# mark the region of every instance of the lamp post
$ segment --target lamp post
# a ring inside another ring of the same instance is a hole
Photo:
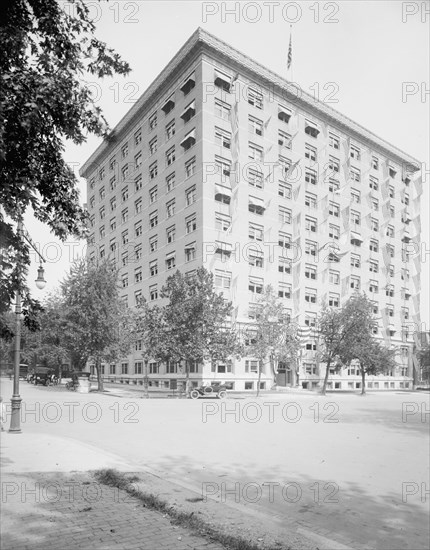
[[[21,433],[20,419],[21,407],[21,398],[19,392],[20,360],[21,334],[21,317],[22,311],[21,290],[20,286],[17,287],[15,301],[15,313],[16,317],[15,322],[14,355],[14,371],[13,394],[11,398],[11,417],[9,433]],[[17,238],[24,237],[38,255],[40,260],[40,265],[38,269],[38,275],[35,282],[38,289],[43,289],[46,283],[44,279],[44,270],[42,264],[45,260],[36,248],[27,234],[24,234],[22,216],[20,215],[18,220],[17,231]],[[19,272],[18,285],[20,285],[20,274]]]
[[[148,359],[146,358],[144,359],[145,367],[144,385],[145,391],[145,397],[148,398],[149,398],[148,386],[149,386],[148,371]]]

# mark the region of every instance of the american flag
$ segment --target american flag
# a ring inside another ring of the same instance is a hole
[[[292,35],[290,31],[290,37],[288,53],[287,62],[287,70],[290,70],[292,63]]]

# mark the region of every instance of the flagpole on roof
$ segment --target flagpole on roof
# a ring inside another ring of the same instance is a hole
[[[287,79],[293,82],[293,66],[292,45],[292,24],[290,24],[290,37],[288,50],[287,61]]]

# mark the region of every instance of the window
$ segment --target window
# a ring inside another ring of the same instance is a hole
[[[262,189],[263,187],[263,174],[259,171],[257,169],[249,168],[247,170],[247,179],[250,186]]]
[[[215,85],[223,90],[228,93],[230,92],[231,84],[231,77],[225,74],[218,70],[216,70],[215,73],[214,79],[214,83]]]
[[[251,240],[263,241],[264,228],[263,226],[253,223],[249,223],[248,237]],[[231,218],[229,216],[230,220],[229,227],[231,222]]]
[[[90,189],[94,189],[95,185],[95,179],[94,177],[90,179],[89,183]]]
[[[341,284],[340,283],[340,273],[339,271],[329,270],[329,283],[337,285]]]
[[[375,218],[371,218],[371,229],[376,232],[380,231],[379,230],[379,221]]]
[[[113,231],[116,229],[116,218],[112,218],[110,222],[110,230]]]
[[[181,115],[181,117],[183,120],[185,124],[194,117],[194,116],[196,112],[195,104],[195,100],[194,100],[188,104],[185,109]]]
[[[291,184],[282,182],[279,182],[278,189],[278,195],[284,198],[291,199],[292,197],[292,188]]]
[[[379,183],[377,178],[372,176],[369,176],[369,186],[371,190],[377,191],[379,188]]]
[[[158,167],[157,162],[155,162],[149,166],[149,175],[150,179],[154,179],[158,174]]]
[[[317,368],[315,363],[303,363],[305,370],[306,374],[315,375],[317,374]]]
[[[290,284],[279,282],[278,285],[278,297],[282,299],[291,299],[292,293],[292,289]]]
[[[354,225],[359,226],[361,223],[361,216],[359,212],[351,210],[351,215],[350,213],[351,219],[351,223]]]
[[[308,216],[306,216],[305,219],[305,229],[308,231],[312,232],[316,232],[317,230],[317,220]]]
[[[394,179],[397,173],[397,169],[394,166],[390,164],[388,168],[390,177]]]
[[[317,138],[320,132],[319,128],[317,124],[309,120],[305,120],[305,133],[315,138]]]
[[[142,281],[142,272],[140,268],[139,269],[135,271],[134,279],[135,283],[138,283]]]
[[[173,173],[166,177],[166,188],[167,192],[169,192],[174,189],[175,185],[175,173]]]
[[[262,294],[263,292],[263,286],[264,284],[263,279],[255,278],[253,278],[249,280],[248,287],[250,298],[250,299],[255,301],[257,296]]]
[[[104,219],[105,215],[105,208],[104,206],[99,209],[99,213],[100,219]]]
[[[99,191],[99,194],[100,200],[103,200],[105,197],[106,196],[105,189],[104,187],[101,187]]]
[[[125,252],[121,255],[121,259],[122,265],[123,267],[127,266],[128,262],[128,254],[129,253]]]
[[[259,92],[251,88],[248,88],[247,93],[247,100],[249,104],[259,109],[263,109],[263,95]]]
[[[329,146],[337,150],[341,149],[340,148],[340,138],[337,136],[331,133],[329,133]]]
[[[172,255],[166,258],[166,269],[169,270],[175,268],[176,264],[176,262],[175,255]]]
[[[185,223],[186,221],[186,233],[188,234],[196,230],[197,228],[196,216],[194,213],[193,215],[187,218],[186,217]]]
[[[231,107],[230,105],[221,101],[217,99],[215,99],[215,115],[225,120],[229,120],[230,113]]]
[[[308,144],[305,144],[305,158],[306,158],[311,162],[316,162],[317,158],[317,149],[314,147]]]
[[[264,259],[263,254],[263,253],[259,251],[254,250],[250,249],[248,253],[248,262],[250,266],[263,268]]]
[[[139,223],[135,224],[135,236],[137,237],[141,236],[143,231],[142,224],[141,222],[137,222]]]
[[[317,314],[313,312],[307,312],[306,311],[304,324],[307,326],[312,327],[316,327],[317,323]]]
[[[226,231],[230,228],[231,224],[231,216],[225,215],[220,213],[216,213],[215,216],[215,229],[219,231]]]
[[[166,115],[173,110],[175,106],[174,93],[165,101],[165,102],[162,108],[161,109],[165,114]]]
[[[309,288],[305,288],[305,301],[309,303],[313,303],[315,304],[317,300],[317,293],[316,289]]]
[[[166,237],[167,243],[171,243],[175,241],[175,226],[172,226],[166,229]]]
[[[105,234],[105,229],[104,225],[102,226],[101,226],[99,230],[100,238],[104,238]]]
[[[394,297],[394,286],[392,285],[387,285],[385,288],[387,298],[388,297]],[[394,314],[394,307],[393,309],[393,316]]]
[[[378,261],[374,260],[369,260],[369,271],[373,273],[378,273],[379,271],[379,265]]]
[[[361,180],[361,175],[360,170],[353,167],[351,167],[350,170],[349,174],[349,178],[353,181],[360,182]]]
[[[386,245],[386,249],[389,256],[389,257],[394,258],[395,254],[395,249],[393,245],[387,244]]]
[[[339,307],[340,305],[340,298],[339,294],[331,293],[329,293],[329,296],[328,303],[330,307]]]
[[[252,134],[259,135],[257,136],[262,136],[263,134],[263,122],[255,117],[249,116],[248,119],[248,131]]]
[[[248,211],[258,215],[263,215],[265,208],[265,207],[263,199],[256,197],[249,196],[248,201]]]
[[[354,145],[351,145],[350,148],[350,157],[358,161],[361,159],[361,153],[360,148]]]
[[[158,247],[158,238],[156,234],[149,239],[149,248],[151,253],[156,251]]]
[[[149,362],[149,374],[159,374],[159,363],[155,362]]]
[[[351,202],[354,203],[360,204],[361,200],[361,195],[360,191],[355,189],[351,189]]]
[[[195,202],[196,202],[196,186],[194,185],[186,190],[185,192],[186,200],[186,205],[189,206]]]
[[[196,161],[195,157],[185,163],[185,168],[186,176],[187,178],[192,176],[195,173],[196,169]]]
[[[149,198],[150,204],[151,204],[157,201],[158,195],[158,189],[156,185],[149,190]]]
[[[135,154],[134,161],[135,169],[137,169],[141,166],[143,161],[143,157],[141,152],[139,152],[136,156]]]
[[[313,241],[310,241],[306,240],[305,243],[305,254],[311,256],[316,256],[317,250],[317,243]]]
[[[306,193],[305,198],[305,205],[311,208],[316,208],[317,206],[317,196],[314,194],[310,193]]]
[[[149,268],[150,276],[156,276],[158,273],[158,264],[157,260],[154,260],[149,263]]]
[[[291,210],[281,206],[279,206],[278,217],[279,222],[282,224],[291,224],[292,219],[292,215]]]
[[[379,243],[377,240],[373,239],[371,239],[369,243],[369,250],[372,252],[378,252],[379,250]]]
[[[379,160],[376,156],[372,156],[371,161],[371,165],[372,169],[379,170]]]
[[[175,160],[175,147],[173,146],[167,151],[166,152],[166,162],[167,166],[170,166]]]
[[[150,300],[152,301],[158,299],[158,292],[157,285],[154,285],[149,287],[149,292]]]
[[[390,225],[387,226],[386,235],[388,237],[394,237],[394,226]]]
[[[156,128],[157,126],[157,113],[153,113],[149,118],[149,129],[152,130]]]
[[[336,225],[332,224],[329,224],[329,237],[334,240],[339,240],[340,236],[340,227]]]
[[[372,210],[377,211],[379,211],[379,201],[377,199],[373,199],[371,200]]]
[[[169,201],[166,205],[167,216],[168,218],[173,216],[175,213],[175,199]]]
[[[305,277],[308,279],[316,280],[317,278],[317,270],[315,266],[310,265],[306,264],[305,267]]]
[[[122,158],[126,158],[128,154],[129,150],[128,143],[127,143],[123,145],[121,149],[121,156]]]
[[[113,197],[110,201],[110,207],[111,211],[114,211],[116,208],[116,197]]]
[[[292,115],[292,111],[287,107],[280,105],[278,105],[278,119],[285,123],[288,123]]]
[[[136,260],[140,260],[142,257],[142,247],[143,246],[139,245],[135,247],[134,255],[135,259]]]
[[[291,149],[292,143],[292,135],[281,130],[279,130],[278,133],[278,144],[282,147],[286,147],[287,149]]]
[[[153,211],[149,216],[149,224],[150,228],[153,228],[157,226],[158,224],[158,211]]]
[[[350,263],[352,268],[353,267],[360,268],[361,266],[361,259],[360,255],[352,253]]]
[[[221,147],[223,147],[227,149],[230,149],[231,145],[231,133],[224,130],[216,127],[215,130],[215,143]]]
[[[140,173],[135,179],[134,181],[135,183],[135,190],[136,192],[140,190],[141,189],[143,185],[143,181],[142,176]]]
[[[175,120],[173,120],[168,124],[166,125],[165,130],[166,141],[167,141],[172,138],[175,134]]]
[[[329,191],[334,193],[339,192],[340,188],[340,182],[331,178],[329,180]]]
[[[195,242],[185,246],[185,258],[186,262],[189,262],[195,259],[196,257],[196,244]]]
[[[305,171],[305,180],[306,182],[311,184],[316,185],[317,181],[317,173],[315,170],[308,168],[306,168]]]
[[[356,276],[351,276],[350,281],[350,288],[356,291],[359,291],[361,287],[361,284],[360,277]]]
[[[379,288],[378,281],[374,280],[370,280],[369,285],[369,292],[376,294],[379,292]]]
[[[339,217],[340,212],[340,208],[339,204],[333,202],[329,202],[329,214],[335,216],[335,217]]]
[[[248,373],[258,373],[259,360],[245,360],[245,372]],[[253,382],[245,382],[245,389],[253,389]],[[250,387],[246,388],[246,384],[250,385]]]
[[[122,245],[126,245],[128,242],[129,241],[128,230],[127,230],[123,232],[122,231],[121,238]]]
[[[263,149],[257,145],[253,144],[254,143],[249,143],[249,150],[248,157],[258,162],[263,162]]]
[[[291,260],[282,257],[278,257],[278,272],[282,273],[291,274]]]
[[[227,181],[229,181],[230,177],[231,167],[231,162],[228,160],[221,157],[216,156],[215,161],[216,173],[221,175],[221,180],[223,183]]]
[[[101,247],[100,245],[99,251],[99,255],[101,259],[105,257],[105,247],[103,244]]]
[[[124,288],[128,287],[128,275],[126,274],[122,276],[122,287]]]

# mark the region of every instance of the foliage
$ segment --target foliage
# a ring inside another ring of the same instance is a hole
[[[277,297],[272,287],[269,285],[265,289],[263,294],[258,301],[258,314],[256,319],[252,326],[248,329],[246,336],[247,343],[245,347],[246,351],[246,355],[256,357],[259,362],[257,390],[257,396],[259,395],[261,375],[263,370],[265,361],[271,357],[273,361],[282,361],[295,366],[297,362],[297,357],[300,346],[296,333],[295,327],[287,320],[282,302]]]
[[[418,352],[417,355],[421,369],[421,376],[423,381],[428,381],[430,378],[430,343],[426,343]]]
[[[0,314],[8,310],[17,290],[23,293],[27,327],[36,329],[34,315],[40,307],[30,296],[24,282],[30,260],[28,243],[17,232],[16,223],[29,207],[36,218],[46,224],[57,237],[63,240],[70,234],[81,236],[85,233],[86,215],[80,204],[76,177],[63,158],[64,144],[68,139],[77,145],[83,143],[88,133],[106,137],[108,128],[100,109],[95,105],[86,76],[101,77],[117,74],[126,75],[131,69],[112,49],[94,36],[95,27],[90,18],[89,9],[83,0],[70,0],[69,5],[76,9],[66,12],[58,0],[3,0],[0,9],[0,129],[0,203],[4,210],[0,214],[0,246],[2,250],[0,265],[2,273],[7,273],[7,278],[0,281]],[[11,338],[12,334],[0,321],[0,337]]]
[[[332,365],[340,362],[344,364],[348,363],[351,359],[350,351],[353,345],[356,341],[361,339],[367,341],[371,337],[373,322],[373,308],[372,303],[365,294],[356,293],[348,299],[341,308],[332,308],[324,305],[318,324],[320,347],[319,351],[321,360],[326,363],[326,370],[324,382],[321,392],[325,396],[329,373]]]
[[[213,289],[213,275],[204,268],[199,268],[191,278],[178,271],[168,278],[161,291],[161,297],[169,300],[164,307],[149,307],[145,302],[140,309],[140,334],[147,354],[160,361],[185,362],[187,385],[189,376],[189,363],[194,362],[200,363],[206,360],[215,361],[226,361],[230,356],[238,353],[240,348],[235,331],[231,329],[229,319],[233,306]]]
[[[65,312],[65,328],[67,336],[67,347],[83,358],[94,361],[98,378],[99,390],[103,391],[103,385],[100,366],[102,362],[110,363],[129,353],[134,340],[135,313],[128,308],[119,297],[118,276],[118,271],[110,262],[104,262],[98,265],[84,259],[75,263],[69,274],[62,283],[61,290],[63,296]]]

